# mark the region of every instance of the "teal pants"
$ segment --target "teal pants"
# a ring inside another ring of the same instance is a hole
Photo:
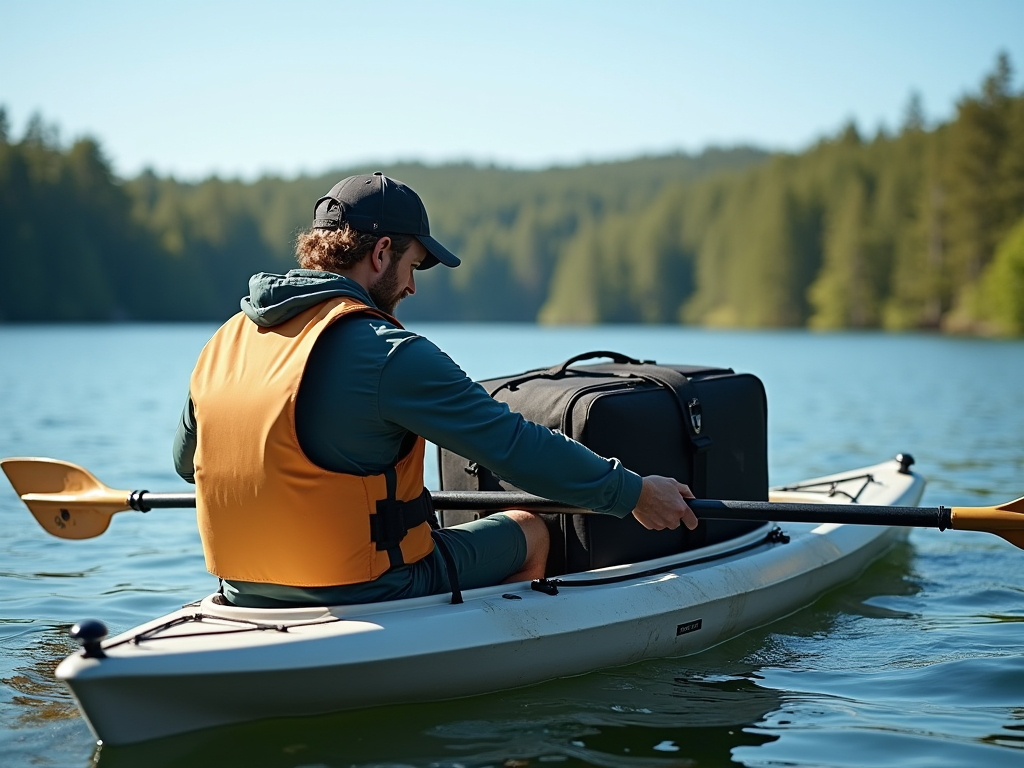
[[[279,608],[315,605],[347,605],[409,598],[449,592],[451,588],[443,558],[436,545],[431,553],[415,563],[392,568],[373,581],[350,585],[326,587],[299,587],[240,581],[223,581],[223,592],[228,601],[240,607]],[[517,522],[499,513],[479,520],[438,531],[451,553],[455,562],[461,589],[466,590],[500,583],[523,567],[527,552],[525,535]]]

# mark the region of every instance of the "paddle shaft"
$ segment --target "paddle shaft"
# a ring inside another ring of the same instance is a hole
[[[797,522],[925,527],[943,530],[950,528],[950,507],[904,507],[834,504],[707,500],[694,498],[687,503],[700,518],[711,519]],[[515,509],[544,513],[571,514],[599,514],[592,511],[521,492],[455,491],[435,491],[431,493],[435,509],[450,510],[482,510],[497,511]],[[127,503],[130,508],[139,511],[162,508],[190,508],[196,505],[195,493],[151,493],[144,490],[130,493]]]
[[[65,539],[90,539],[105,532],[113,515],[127,509],[142,511],[159,508],[195,508],[195,493],[150,493],[146,490],[130,491],[110,489],[82,467],[59,460],[35,457],[0,458],[0,466],[39,524],[50,534]],[[918,527],[987,532],[1001,537],[1024,550],[1024,496],[995,507],[898,507],[848,504],[742,501],[692,500],[689,505],[701,518],[734,520]],[[588,510],[519,492],[438,491],[432,494],[435,508],[447,510],[478,510],[497,511],[513,509],[562,514],[594,514]]]

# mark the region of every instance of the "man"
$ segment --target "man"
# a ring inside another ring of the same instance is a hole
[[[528,421],[493,399],[432,342],[403,328],[392,315],[399,301],[416,292],[414,272],[440,263],[455,268],[461,261],[430,236],[426,210],[414,190],[377,172],[344,179],[315,204],[313,227],[296,238],[299,268],[284,275],[261,273],[252,278],[240,313],[220,328],[199,356],[174,444],[175,469],[197,487],[197,513],[208,569],[222,579],[224,596],[235,605],[265,607],[311,604],[348,604],[443,593],[456,581],[465,589],[543,576],[548,547],[548,533],[541,519],[522,511],[505,512],[431,534],[432,509],[423,486],[424,438],[475,461],[529,492],[621,517],[631,513],[648,529],[696,527],[696,519],[684,500],[692,497],[687,487],[668,477],[641,477],[562,435]]]

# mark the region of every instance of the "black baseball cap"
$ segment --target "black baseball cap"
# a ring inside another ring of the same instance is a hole
[[[337,183],[328,194],[320,198],[315,204],[313,229],[338,229],[345,223],[362,233],[401,234],[416,236],[428,254],[418,269],[428,269],[439,262],[449,267],[457,267],[462,261],[429,235],[429,225],[426,210],[419,196],[408,186],[379,172],[369,175],[350,176]]]

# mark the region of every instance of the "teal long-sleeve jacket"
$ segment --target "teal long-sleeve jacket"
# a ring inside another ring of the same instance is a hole
[[[642,479],[613,458],[602,458],[577,442],[510,411],[465,374],[453,360],[428,339],[375,317],[355,316],[339,320],[321,335],[308,361],[296,403],[296,427],[300,445],[312,461],[325,469],[359,475],[377,474],[394,463],[413,433],[489,468],[496,475],[531,493],[624,518],[638,503]],[[336,274],[294,269],[285,275],[257,274],[250,281],[250,294],[242,300],[242,309],[253,322],[270,328],[315,304],[336,296],[350,296],[372,306],[371,298],[357,282]],[[189,396],[174,439],[173,453],[176,470],[187,481],[194,482],[195,416]]]

